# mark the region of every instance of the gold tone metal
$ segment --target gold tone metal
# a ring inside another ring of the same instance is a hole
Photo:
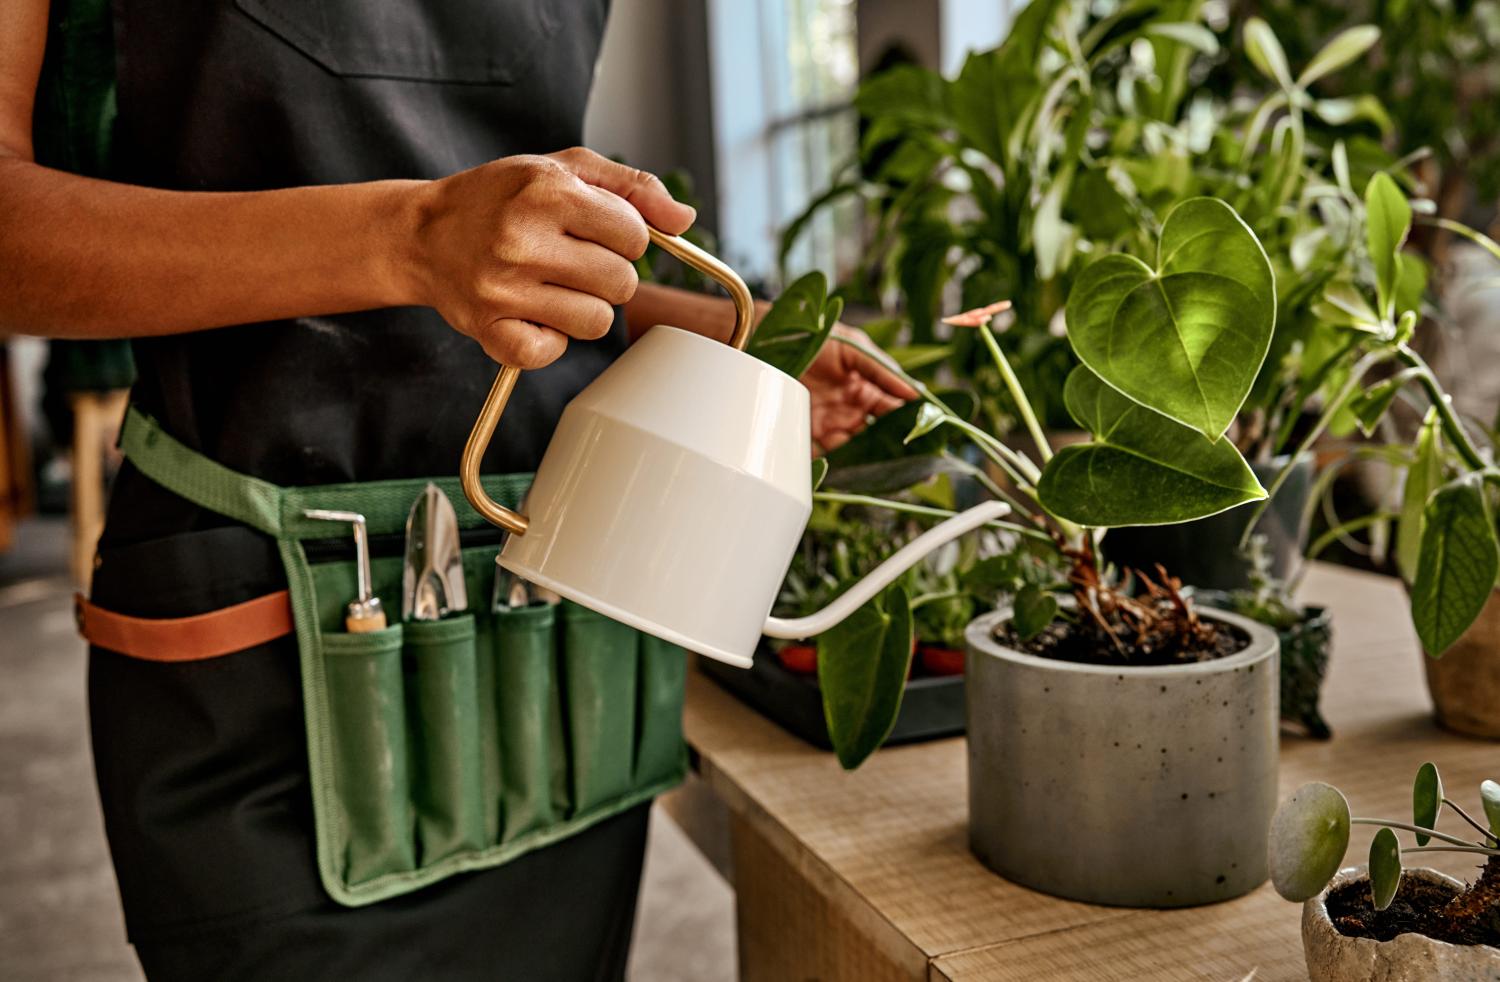
[[[524,535],[529,525],[527,517],[494,501],[484,490],[480,475],[480,464],[519,376],[520,369],[510,366],[502,366],[469,436],[461,458],[460,473],[461,485],[467,498],[476,511],[489,522],[516,535]],[[742,278],[721,260],[678,236],[672,236],[648,226],[651,241],[686,264],[715,280],[728,292],[735,307],[736,319],[728,344],[738,350],[744,349],[754,329],[754,308],[752,296]]]

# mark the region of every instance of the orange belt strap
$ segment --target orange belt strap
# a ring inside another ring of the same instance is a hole
[[[196,616],[156,619],[127,616],[99,608],[81,595],[75,596],[75,611],[80,633],[90,644],[136,658],[162,662],[181,662],[208,659],[253,647],[292,633],[293,622],[288,590],[283,590],[248,601]]]

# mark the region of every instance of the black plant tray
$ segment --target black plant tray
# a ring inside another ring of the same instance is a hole
[[[709,658],[699,659],[702,670],[736,697],[808,743],[826,750],[832,749],[823,712],[820,690],[815,677],[792,673],[784,667],[769,646],[762,644],[750,669],[740,669]],[[895,724],[884,745],[916,742],[962,734],[965,730],[964,676],[919,676],[909,679]]]

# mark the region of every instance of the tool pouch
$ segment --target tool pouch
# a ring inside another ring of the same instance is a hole
[[[285,567],[299,651],[319,868],[326,892],[341,904],[362,905],[405,893],[460,872],[494,866],[556,841],[653,797],[681,781],[687,763],[680,718],[686,663],[683,651],[569,602],[490,611],[499,543],[460,493],[456,479],[433,479],[454,504],[460,527],[492,541],[462,549],[467,593],[479,608],[438,621],[398,623],[368,634],[343,631],[344,608],[357,591],[353,558],[323,559],[315,541],[349,536],[348,528],[303,517],[309,507],[364,514],[372,545],[372,586],[387,611],[400,611],[401,559],[383,547],[400,542],[410,504],[428,482],[424,479],[286,489],[227,469],[177,442],[148,417],[132,408],[121,435],[121,448],[143,474],[197,504],[275,536]],[[531,475],[503,475],[484,482],[492,498],[513,507],[528,488]]]

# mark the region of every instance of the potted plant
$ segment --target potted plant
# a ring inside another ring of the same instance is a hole
[[[980,396],[982,425],[1005,437],[1020,426],[1019,409],[984,348],[967,332],[944,333],[936,315],[956,302],[972,308],[994,296],[1010,296],[1017,310],[997,338],[1045,430],[1072,425],[1062,401],[1063,381],[1077,363],[1064,333],[1063,301],[1091,257],[1120,250],[1145,255],[1172,206],[1193,196],[1215,196],[1231,204],[1260,239],[1276,271],[1278,315],[1272,348],[1227,434],[1264,483],[1290,462],[1297,466],[1255,528],[1267,537],[1273,575],[1284,579],[1307,542],[1300,521],[1311,480],[1312,457],[1287,455],[1305,412],[1357,360],[1340,325],[1328,323],[1322,308],[1355,275],[1363,253],[1358,199],[1343,189],[1380,168],[1400,166],[1364,136],[1388,123],[1373,95],[1335,101],[1317,97],[1327,78],[1361,58],[1380,36],[1375,27],[1355,27],[1332,38],[1294,78],[1274,34],[1253,17],[1244,29],[1244,47],[1259,73],[1219,99],[1194,90],[1192,80],[1226,59],[1203,4],[1126,4],[1103,14],[1076,0],[1037,0],[1024,8],[1004,45],[971,55],[954,78],[903,65],[868,79],[855,98],[865,134],[860,155],[808,212],[853,195],[866,202],[871,230],[866,261],[849,288],[877,302],[899,297],[911,344],[895,350],[905,366],[924,379],[949,370]],[[1161,561],[1191,585],[1224,588],[1248,586],[1249,563],[1233,548],[1249,518],[1243,507],[1186,525],[1121,529],[1107,539],[1106,556],[1121,565],[1149,569]],[[800,220],[787,229],[789,241],[806,225]]]
[[[1274,886],[1284,898],[1303,904],[1302,934],[1309,975],[1314,982],[1349,982],[1377,978],[1391,981],[1493,979],[1500,975],[1500,784],[1486,780],[1480,787],[1483,823],[1445,796],[1437,767],[1428,762],[1419,769],[1413,787],[1412,821],[1352,817],[1346,797],[1330,784],[1312,783],[1302,786],[1278,808],[1271,825],[1269,859]],[[1433,851],[1461,852],[1484,858],[1478,877],[1469,886],[1428,868],[1403,869],[1403,854]],[[1352,825],[1376,825],[1366,866],[1341,869]],[[1438,817],[1445,804],[1472,829],[1464,838],[1435,830]],[[1411,834],[1416,845],[1402,848],[1396,830]]]

